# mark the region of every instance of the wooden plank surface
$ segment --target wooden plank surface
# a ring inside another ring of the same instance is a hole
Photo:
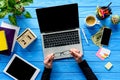
[[[102,6],[108,5],[111,1],[112,2],[111,7],[113,14],[117,14],[120,15],[120,1],[116,0],[74,0],[34,0],[34,3],[29,6],[26,7],[26,11],[27,10],[31,13],[32,17],[33,18],[27,19],[25,18],[21,16],[22,17],[17,17],[18,26],[20,26],[20,33],[26,29],[26,28],[30,28],[37,36],[37,38],[28,48],[24,49],[22,49],[18,43],[16,43],[14,51],[11,56],[0,55],[0,80],[11,80],[13,79],[3,73],[3,70],[10,59],[14,53],[16,53],[34,65],[40,69],[41,69],[41,71],[37,77],[36,80],[40,80],[44,68],[43,59],[43,54],[40,34],[39,27],[35,10],[37,8],[41,8],[46,7],[55,6],[73,3],[78,3],[79,5],[78,10],[79,8],[79,17],[80,27],[84,28],[86,34],[89,42],[89,45],[87,45],[87,44],[82,33],[81,33],[83,49],[84,54],[83,59],[86,59],[88,62],[94,73],[95,73],[99,80],[120,80],[120,24],[116,25],[111,24],[110,17],[100,22],[102,23],[102,24],[111,28],[112,30],[112,35],[110,41],[110,43],[108,47],[111,51],[110,57],[106,59],[103,61],[101,60],[95,55],[99,48],[100,47],[95,46],[91,40],[91,36],[102,26],[97,25],[93,28],[87,28],[85,25],[84,21],[86,16],[91,14],[94,15],[95,15],[96,7],[97,5]],[[51,80],[86,80],[83,74],[79,68],[77,64],[73,58],[68,58],[70,59],[55,60],[53,64],[53,68],[51,76]],[[109,61],[113,64],[113,68],[110,70],[109,71],[105,69],[104,65]],[[7,15],[5,18],[1,19],[0,18],[0,22],[4,21],[9,23]]]

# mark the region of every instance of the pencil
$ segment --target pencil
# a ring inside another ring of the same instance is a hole
[[[87,44],[89,44],[88,41],[88,40],[85,33],[83,28],[81,28],[83,34]]]

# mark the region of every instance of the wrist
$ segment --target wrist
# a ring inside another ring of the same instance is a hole
[[[81,63],[82,61],[81,57],[80,59],[77,60],[78,63]]]
[[[50,69],[52,69],[52,66],[49,66],[45,65],[45,68]]]

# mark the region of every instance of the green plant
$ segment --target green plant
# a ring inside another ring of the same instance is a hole
[[[17,25],[16,16],[24,15],[26,18],[31,18],[31,16],[29,12],[25,10],[24,6],[26,6],[30,4],[31,3],[33,3],[33,0],[0,0],[0,18],[4,18],[7,14],[9,19],[9,20],[12,24]]]

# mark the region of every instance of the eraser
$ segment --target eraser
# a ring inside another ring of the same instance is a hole
[[[106,69],[109,70],[110,70],[112,66],[113,66],[111,62],[108,62],[105,66]]]

